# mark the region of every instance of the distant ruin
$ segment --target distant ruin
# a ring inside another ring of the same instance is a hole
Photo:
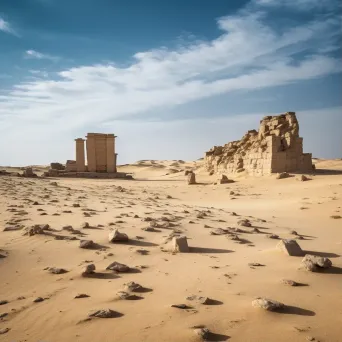
[[[225,172],[231,174],[245,172],[251,175],[268,175],[272,173],[289,172],[298,172],[307,173],[313,170],[311,153],[303,153],[303,138],[299,137],[299,126],[295,112],[289,112],[276,116],[266,116],[260,122],[259,131],[253,130],[248,131],[239,141],[233,141],[223,146],[215,146],[205,153],[205,167],[208,172]]]
[[[99,178],[131,178],[125,173],[117,172],[117,154],[115,151],[115,140],[116,136],[114,134],[92,133],[88,133],[86,139],[80,138],[75,139],[76,160],[67,160],[65,167],[60,167],[61,164],[57,163],[51,163],[51,169],[46,174],[46,176],[61,176],[76,177]],[[85,151],[85,141],[86,143],[86,154]]]

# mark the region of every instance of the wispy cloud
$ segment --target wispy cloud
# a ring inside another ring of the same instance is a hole
[[[34,50],[28,50],[26,51],[25,52],[25,58],[40,59],[45,59],[53,61],[58,61],[60,58],[56,56],[53,56],[48,54],[44,54]]]
[[[340,5],[340,0],[253,0],[258,5],[264,6],[279,7],[285,7],[295,9],[302,11],[310,11],[314,9],[320,9],[318,10],[327,9],[333,9]]]
[[[222,94],[244,90],[251,91],[264,88],[290,84],[321,77],[342,71],[342,61],[332,54],[333,48],[340,37],[340,20],[335,16],[318,16],[307,22],[299,22],[286,27],[272,24],[264,5],[258,5],[257,10],[245,9],[229,16],[218,19],[217,24],[222,33],[217,38],[209,41],[195,41],[173,50],[162,47],[151,50],[138,52],[133,56],[133,61],[129,66],[121,67],[114,63],[79,66],[59,72],[57,78],[47,78],[17,84],[4,95],[0,96],[0,119],[4,118],[0,125],[4,132],[1,136],[5,140],[11,126],[16,126],[16,132],[27,130],[30,126],[35,132],[38,128],[52,133],[57,127],[59,131],[78,131],[85,127],[96,125],[118,119],[128,118],[132,115],[141,115],[142,120],[146,112],[155,112],[156,116],[166,108]],[[41,59],[53,57],[33,50],[25,52],[28,57]]]
[[[0,16],[0,31],[14,35],[18,36],[17,35],[17,34],[13,28],[10,24],[10,23],[6,21],[2,18]]]

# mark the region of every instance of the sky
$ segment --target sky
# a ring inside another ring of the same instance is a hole
[[[113,133],[117,135],[118,164],[124,164],[143,159],[174,159],[193,160],[203,157],[205,152],[215,145],[221,145],[241,138],[247,130],[257,129],[262,116],[295,111],[299,120],[300,134],[304,139],[304,152],[312,152],[314,157],[327,158],[342,158],[342,10],[340,0],[144,0],[0,0],[0,165],[20,165],[47,164],[54,161],[64,162],[68,159],[75,159],[75,138],[84,137],[88,132]]]

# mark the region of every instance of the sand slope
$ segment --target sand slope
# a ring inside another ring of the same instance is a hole
[[[211,341],[305,341],[308,337],[327,342],[341,341],[342,301],[341,291],[342,267],[342,219],[332,219],[332,215],[342,215],[342,160],[328,161],[317,160],[316,165],[320,170],[307,182],[298,182],[298,176],[281,180],[274,177],[250,178],[242,175],[235,183],[224,185],[212,185],[216,176],[208,176],[203,170],[201,162],[163,161],[140,161],[133,165],[120,166],[120,171],[133,173],[137,180],[29,179],[0,176],[0,254],[7,257],[0,259],[0,299],[9,302],[0,306],[0,316],[7,313],[0,321],[0,330],[8,328],[8,332],[0,335],[0,341],[80,341],[123,342],[140,341],[157,342],[166,341],[179,342],[200,340],[191,327],[202,324],[212,330]],[[275,248],[279,240],[267,238],[267,234],[277,234],[282,238],[295,238],[292,229],[304,238],[298,242],[304,251],[331,258],[334,267],[323,273],[312,273],[299,268],[302,257],[289,257]],[[268,312],[252,307],[251,301],[260,295],[285,303],[287,307],[282,313]],[[191,252],[176,254],[168,251],[170,244],[165,242],[174,230],[187,236]],[[141,300],[119,300],[116,295],[128,281],[134,281],[151,290],[138,294]],[[25,228],[34,224],[49,224],[53,230],[49,234],[75,238],[78,240],[58,240],[49,235],[24,236]],[[114,318],[85,320],[91,310],[108,308],[121,313],[121,317]],[[210,235],[214,228],[241,228],[239,243],[222,235]],[[108,232],[116,227],[130,237],[129,243],[108,243]],[[105,268],[115,260],[133,268],[134,272],[117,274]],[[197,185],[187,186],[183,169],[194,167],[197,171]],[[97,277],[85,278],[81,276],[84,266],[90,263],[96,264]],[[185,299],[191,295],[207,296],[212,299],[211,305],[197,304]],[[150,223],[142,220],[149,216],[165,227],[152,232],[143,231]],[[99,245],[96,250],[79,249],[79,239],[90,239]],[[282,278],[295,280],[308,286],[289,287],[281,283]],[[64,267],[68,272],[64,274],[50,274],[46,267]],[[253,223],[251,228],[239,227],[237,221],[246,217]],[[174,308],[169,305],[183,303],[192,307],[187,310]],[[5,227],[24,226],[20,231],[2,231]],[[79,232],[74,234],[62,228],[69,225]],[[88,298],[74,299],[79,293],[88,294]],[[46,299],[38,303],[33,302],[38,296]],[[265,266],[250,267],[252,261]],[[82,228],[83,222],[88,222],[91,228]],[[196,217],[202,211],[206,212],[204,218]],[[84,212],[93,214],[86,218]]]

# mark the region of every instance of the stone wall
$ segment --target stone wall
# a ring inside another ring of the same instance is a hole
[[[246,172],[253,175],[263,175],[278,172],[312,172],[312,156],[308,153],[303,154],[303,140],[299,135],[299,126],[298,121],[294,112],[288,112],[284,114],[276,116],[266,116],[260,122],[259,131],[253,130],[248,131],[239,141],[234,141],[222,146],[215,146],[205,153],[205,166],[207,171],[234,173]]]

